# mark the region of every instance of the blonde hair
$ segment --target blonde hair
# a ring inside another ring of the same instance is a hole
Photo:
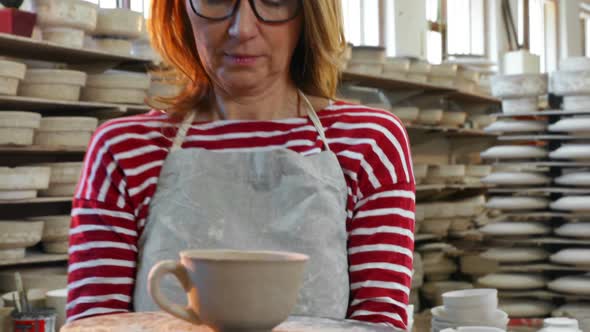
[[[148,24],[152,45],[162,56],[165,62],[170,66],[168,70],[162,71],[159,74],[183,87],[182,91],[175,97],[155,97],[156,101],[169,105],[166,111],[176,118],[182,118],[189,110],[207,108],[211,91],[211,81],[205,72],[197,51],[191,23],[183,0],[152,0],[151,19]],[[303,0],[303,33],[293,55],[290,71],[293,82],[305,93],[313,96],[334,99],[340,77],[340,59],[346,47],[343,26],[340,0]]]

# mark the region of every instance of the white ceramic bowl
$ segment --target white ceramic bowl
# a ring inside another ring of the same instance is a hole
[[[448,308],[444,306],[438,306],[431,310],[432,315],[437,318],[437,320],[450,323],[460,324],[464,326],[468,325],[485,324],[492,324],[496,322],[508,320],[508,315],[504,312],[495,308],[490,310],[483,307],[462,308],[458,310]]]
[[[542,148],[533,146],[509,145],[503,146],[498,146],[490,148],[485,151],[481,153],[481,157],[485,159],[512,159],[516,160],[544,158],[548,154],[546,150]]]
[[[97,18],[98,6],[88,1],[76,0],[34,0],[34,10],[37,14],[37,24],[44,27],[64,27],[76,29],[81,29],[87,32],[91,32],[95,30],[97,23]]]
[[[81,95],[81,99],[85,101],[94,102],[129,104],[143,104],[148,95],[146,90],[140,89],[103,88],[87,87],[82,89]]]
[[[547,126],[547,122],[543,121],[525,120],[519,120],[515,121],[511,120],[502,120],[493,123],[489,126],[484,129],[486,132],[495,133],[503,133],[536,132],[542,132],[546,130]]]
[[[71,217],[68,215],[62,215],[60,216],[48,216],[31,218],[28,220],[35,221],[39,221],[44,222],[42,241],[46,242],[67,241],[69,236],[69,232],[71,220]]]
[[[98,122],[97,118],[91,117],[45,117],[41,119],[41,123],[39,131],[44,132],[66,132],[70,131],[74,132],[81,131],[87,131],[92,132],[97,128]]]
[[[584,295],[590,295],[590,276],[586,275],[581,275],[577,276],[573,276],[563,277],[557,279],[553,281],[548,284],[549,289],[562,293]]]
[[[552,179],[544,174],[538,173],[516,172],[497,172],[489,175],[481,180],[484,183],[493,185],[508,186],[533,185],[542,185],[550,183]]]
[[[4,167],[0,167],[0,190],[12,191],[21,190],[36,190],[48,188],[49,184],[51,170],[47,167],[18,167],[14,168]]]
[[[15,249],[31,247],[39,243],[42,237],[44,223],[39,221],[35,222],[19,221],[0,221],[0,249]]]
[[[126,56],[130,56],[132,52],[133,48],[133,43],[129,40],[117,38],[99,37],[94,37],[91,42],[89,42],[91,48],[104,52],[112,54]]]
[[[542,261],[549,257],[550,253],[545,250],[541,248],[491,248],[479,255],[483,258],[495,261],[501,263],[528,263],[533,262]]]
[[[25,64],[19,62],[13,61],[4,60],[0,59],[0,77],[5,77],[20,80],[24,79],[26,72],[27,68]]]
[[[472,308],[481,308],[484,310],[493,310],[497,308],[498,302],[498,291],[495,289],[473,289],[469,290],[465,290],[453,291],[445,293],[442,296],[444,306],[451,309],[460,310]]]
[[[590,117],[574,117],[560,120],[554,124],[548,127],[549,131],[554,132],[582,133],[588,133],[590,137]]]
[[[478,230],[484,234],[492,236],[523,236],[544,235],[551,234],[552,228],[538,222],[498,222],[496,223],[488,224]]]
[[[351,57],[351,61],[355,62],[358,61],[368,61],[379,62],[384,63],[386,59],[386,49],[382,47],[364,46],[357,46],[352,48]]]
[[[100,9],[98,13],[97,25],[94,34],[99,36],[120,37],[132,39],[136,39],[141,37],[143,30],[144,19],[141,13],[130,10],[128,9],[118,8],[116,9]]]
[[[590,187],[590,172],[575,172],[573,173],[565,174],[554,179],[556,184],[568,186],[585,187]]]
[[[491,78],[492,88],[492,93],[495,97],[502,98],[512,98],[535,97],[543,95],[547,93],[548,79],[546,74],[524,74],[522,75],[496,75]]]
[[[393,108],[392,108],[391,112],[404,122],[414,123],[419,117],[420,113],[420,109],[416,107],[395,107]]]
[[[61,28],[50,27],[43,29],[42,33],[43,37],[43,40],[57,44],[63,46],[74,48],[82,48],[84,45],[84,38],[85,34],[84,30],[68,28]]]
[[[443,115],[441,122],[441,125],[445,126],[454,127],[461,127],[465,122],[467,118],[467,113],[465,112],[444,112]]]
[[[582,249],[567,249],[561,250],[550,257],[550,260],[555,263],[571,265],[580,266],[590,266],[590,249],[586,249],[580,248]]]
[[[551,159],[560,159],[583,160],[590,160],[590,144],[563,144],[560,148],[548,154]]]
[[[577,212],[590,212],[590,196],[566,196],[561,198],[550,204],[552,210],[570,211]]]
[[[484,276],[478,279],[478,283],[484,286],[501,290],[524,290],[544,288],[547,284],[548,280],[543,276],[538,274],[500,273],[495,273]]]
[[[580,223],[568,223],[561,226],[555,230],[555,234],[566,237],[579,238],[590,238],[590,222],[582,222]]]
[[[490,209],[507,210],[515,211],[522,210],[537,210],[546,209],[549,205],[549,200],[545,198],[539,197],[498,196],[494,196],[489,199],[486,205],[486,207]]]
[[[444,115],[444,111],[441,109],[424,109],[426,110],[421,110],[419,115],[418,122],[425,125],[439,125],[442,120]]]

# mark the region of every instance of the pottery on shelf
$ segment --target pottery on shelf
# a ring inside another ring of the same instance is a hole
[[[541,248],[492,248],[482,253],[481,257],[501,263],[528,263],[533,262],[542,261],[549,257],[550,253],[545,250]]]
[[[548,127],[549,131],[554,132],[581,133],[587,133],[590,137],[590,117],[586,116],[581,116],[579,117],[575,117],[563,119]]]
[[[530,197],[508,196],[495,196],[490,198],[486,204],[486,207],[490,209],[494,209],[510,211],[535,210],[539,210],[546,209],[549,205],[549,200],[545,198],[541,197]]]
[[[128,9],[120,8],[114,9],[99,9],[96,28],[93,32],[94,35],[103,36],[121,37],[122,38],[136,39],[141,37],[143,31],[144,19],[142,14]]]
[[[552,92],[557,95],[562,96],[590,95],[590,71],[557,71],[552,74]]]
[[[568,173],[558,177],[554,180],[556,184],[567,186],[584,187],[590,187],[590,172],[571,172],[573,173]]]
[[[481,180],[484,183],[494,185],[505,186],[538,185],[542,185],[546,184],[551,183],[551,178],[541,173],[517,172],[497,172],[489,175]]]
[[[417,121],[419,117],[420,111],[420,109],[415,107],[395,107],[391,109],[392,113],[405,123],[413,123]]]
[[[42,30],[42,34],[43,40],[56,44],[67,47],[76,48],[83,48],[84,46],[85,34],[84,30],[61,27],[47,27]]]
[[[51,146],[67,146],[86,147],[92,135],[98,124],[98,119],[91,117],[44,117],[41,121],[41,125],[35,136],[35,144]]]
[[[512,318],[528,318],[545,317],[551,313],[555,309],[552,303],[548,301],[539,300],[519,299],[504,299],[500,302],[499,307],[504,311]]]
[[[493,273],[477,279],[478,283],[486,287],[494,288],[502,290],[527,290],[544,288],[547,284],[548,280],[544,276],[537,274],[515,273]]]
[[[0,145],[12,145],[25,146],[33,144],[34,133],[40,126],[41,114],[31,112],[9,111],[2,111],[0,114]]]
[[[555,201],[550,204],[550,208],[553,210],[565,211],[578,212],[590,212],[590,196],[565,196]]]
[[[467,118],[467,113],[465,112],[458,112],[444,111],[442,119],[440,123],[442,126],[453,127],[459,127],[463,126]]]
[[[485,128],[485,132],[496,133],[515,133],[538,132],[544,132],[547,128],[547,122],[543,121],[527,120],[501,120],[493,123],[489,126]]]
[[[581,96],[567,96],[563,97],[563,109],[566,111],[586,111],[590,109],[590,96],[583,95]]]
[[[573,71],[573,72],[590,70],[590,58],[581,56],[575,57],[569,57],[561,60],[559,66],[559,71]]]
[[[549,157],[552,159],[582,160],[590,160],[590,144],[564,144],[556,150],[549,153]]]
[[[505,99],[516,98],[535,97],[547,94],[548,80],[547,75],[543,74],[523,74],[521,75],[496,75],[491,78],[492,88],[492,93],[495,97]]]
[[[548,284],[548,288],[554,291],[562,293],[573,294],[586,295],[590,295],[590,276],[586,275],[580,275],[576,276],[572,276],[562,277],[557,279],[553,281]]]
[[[497,222],[495,223],[488,224],[479,229],[481,233],[491,236],[523,236],[546,235],[551,233],[552,229],[548,226],[538,222]]]
[[[515,145],[504,145],[492,147],[481,153],[481,157],[485,159],[512,159],[516,160],[533,159],[543,158],[548,155],[547,151],[543,148],[533,146]]]
[[[555,229],[555,234],[566,237],[579,238],[590,238],[590,222],[580,222],[578,223],[568,223],[561,226]]]
[[[0,250],[5,249],[18,249],[31,247],[36,245],[41,241],[44,224],[42,221],[31,222],[21,221],[0,221]]]
[[[24,79],[26,71],[26,65],[14,61],[0,60],[0,95],[8,95],[13,96],[17,95],[18,87],[20,81]]]
[[[21,83],[19,89],[19,95],[27,97],[39,98],[55,100],[74,101],[78,101],[80,96],[80,90],[86,83],[86,73],[78,71],[58,69],[28,69],[24,79]]]
[[[529,97],[525,98],[520,98],[506,99],[502,100],[502,109],[504,113],[508,114],[521,113],[525,113],[538,111],[539,105],[538,97]]]
[[[571,265],[580,266],[586,266],[590,267],[590,249],[579,248],[577,249],[564,249],[556,253],[550,257],[550,260],[555,263]]]
[[[418,123],[426,125],[436,125],[440,124],[442,120],[444,115],[444,111],[441,109],[423,109],[422,111],[421,109],[418,119]]]
[[[97,23],[98,6],[90,2],[79,0],[62,1],[56,0],[35,0],[33,3],[34,10],[37,14],[37,24],[43,27],[65,27],[83,30],[87,32],[91,32],[95,30]]]

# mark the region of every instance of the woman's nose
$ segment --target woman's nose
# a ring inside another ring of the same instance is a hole
[[[234,38],[245,40],[252,38],[256,35],[257,27],[258,20],[248,0],[242,0],[238,9],[235,14],[232,18],[231,25],[229,29],[229,35]]]

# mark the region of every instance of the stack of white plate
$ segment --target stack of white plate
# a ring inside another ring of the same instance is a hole
[[[468,290],[462,290],[445,293],[442,295],[443,305],[432,309],[432,332],[439,332],[448,329],[453,329],[463,327],[489,327],[499,329],[499,331],[505,331],[509,321],[508,315],[504,312],[498,309],[498,303],[497,290],[493,289],[472,289]],[[488,331],[480,328],[479,330],[468,330],[471,331]],[[465,331],[464,329],[458,331]]]
[[[120,55],[130,56],[133,49],[133,41],[143,37],[145,28],[144,19],[141,13],[135,12],[128,9],[119,8],[115,9],[99,9],[98,14],[96,28],[93,33],[94,37],[85,41],[88,47],[109,53]]]

